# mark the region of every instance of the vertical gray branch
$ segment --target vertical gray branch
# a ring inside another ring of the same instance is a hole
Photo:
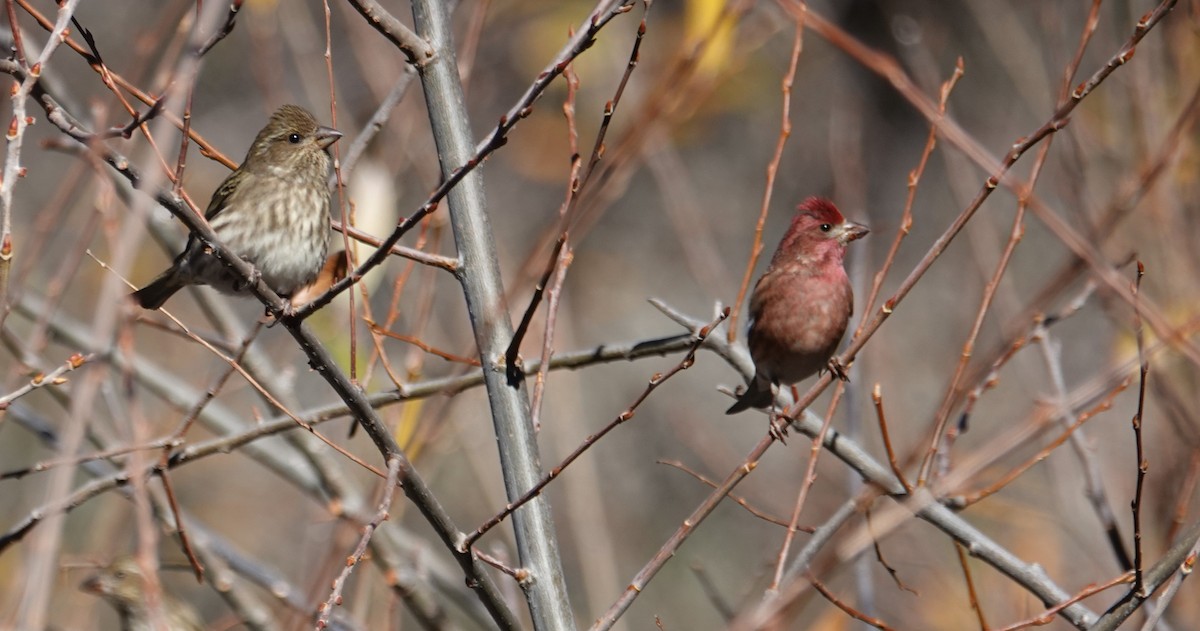
[[[479,352],[498,443],[507,496],[514,501],[540,480],[542,473],[523,377],[508,378],[501,361],[513,335],[486,208],[481,171],[476,167],[448,195],[451,220],[461,264],[459,274]],[[437,53],[432,61],[419,69],[443,177],[449,177],[452,170],[465,165],[474,153],[474,142],[467,116],[456,62],[448,6],[440,0],[415,0],[412,5],[417,33],[431,43]],[[531,575],[522,582],[535,628],[541,631],[575,629],[561,567],[557,541],[548,501],[542,495],[514,512],[514,524],[521,565]]]

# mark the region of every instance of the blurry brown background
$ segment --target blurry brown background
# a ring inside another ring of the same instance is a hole
[[[556,351],[672,336],[683,331],[646,302],[653,297],[704,321],[737,298],[780,125],[781,90],[796,32],[785,6],[768,1],[730,10],[720,0],[657,1],[649,10],[641,56],[607,134],[606,153],[584,195],[556,323]],[[22,415],[57,433],[85,424],[84,454],[168,436],[228,365],[199,344],[156,325],[166,318],[115,309],[114,272],[97,264],[129,256],[128,280],[143,284],[174,256],[128,226],[141,211],[181,243],[186,231],[71,146],[32,100],[21,162],[29,171],[16,185],[12,217],[14,248],[0,361],[1,397],[85,350],[100,354],[63,383],[21,396]],[[1190,123],[1200,78],[1200,4],[1184,1],[1140,43],[1133,58],[1083,101],[1054,139],[1035,193],[1118,266],[1135,254],[1146,266],[1142,295],[1177,326],[1196,318],[1198,134]],[[678,461],[713,480],[729,474],[766,432],[761,414],[725,417],[726,394],[743,379],[715,354],[701,351],[696,364],[658,389],[629,421],[595,446],[548,488],[574,609],[581,627],[600,615],[710,489],[660,460]],[[948,114],[995,157],[1050,119],[1091,6],[1085,2],[865,0],[812,3],[813,10],[868,46],[893,57],[933,102],[961,56],[966,71],[948,101]],[[768,257],[798,200],[826,195],[873,233],[850,248],[850,267],[861,302],[901,225],[909,174],[918,163],[931,125],[889,83],[810,30],[805,32],[791,99],[790,125],[763,237]],[[232,33],[205,56],[192,97],[192,128],[236,162],[273,108],[294,101],[331,124],[331,88],[344,153],[405,70],[405,58],[345,2],[329,2],[332,87],[325,63],[325,19],[321,3],[247,0]],[[860,353],[834,423],[885,460],[870,390],[880,384],[894,447],[911,480],[1012,226],[1017,199],[1001,186]],[[1049,327],[1050,353],[1035,343],[1017,352],[974,406],[969,429],[951,448],[949,466],[997,457],[943,493],[955,495],[991,485],[1060,435],[1052,409],[1060,398],[1047,365],[1058,365],[1068,394],[1134,369],[1133,309],[1101,288],[1074,315]],[[178,502],[195,520],[298,589],[311,613],[359,537],[357,527],[240,448],[172,471]],[[1085,490],[1084,463],[1069,442],[962,516],[1071,593],[1123,572]],[[519,319],[549,256],[571,165],[560,78],[482,169],[512,315]],[[769,582],[784,531],[726,500],[694,534],[627,612],[621,628],[716,629],[727,625],[722,611],[756,604]],[[909,519],[878,540],[884,556],[911,592],[899,588],[869,548],[853,562],[832,564],[834,545],[817,558],[819,577],[840,599],[898,629],[979,629],[953,543],[930,525]],[[482,140],[593,7],[588,2],[466,1],[455,7],[459,56],[475,137]],[[477,387],[381,409],[403,447],[462,528],[471,529],[505,505],[485,392]],[[0,553],[0,628],[10,628],[26,592],[25,565],[47,553],[61,569],[49,589],[49,622],[55,629],[118,628],[113,612],[76,588],[94,565],[136,551],[136,504],[112,490],[69,512],[60,544],[47,550],[29,543],[39,529]],[[1198,448],[1194,362],[1170,350],[1152,355],[1143,435],[1149,468],[1141,512],[1147,565],[1158,560],[1178,525],[1194,523]],[[381,237],[419,206],[440,178],[419,83],[415,81],[346,181],[358,226]],[[1015,336],[1030,332],[1034,312],[1058,312],[1085,288],[1086,273],[1048,291],[1073,255],[1043,223],[1030,214],[982,327],[962,388],[970,391]],[[75,15],[92,34],[107,67],[153,95],[165,89],[196,8],[190,2],[84,1]],[[678,363],[677,355],[550,373],[541,420],[542,465],[548,468],[631,405],[651,376]],[[475,354],[461,292],[451,274],[396,258],[368,279],[374,322],[457,356]],[[348,371],[356,328],[356,375],[370,393],[469,370],[397,339],[372,340],[356,294],[356,325],[344,297],[309,321]],[[882,285],[889,297],[990,175],[940,140],[916,189],[911,229]],[[1131,549],[1136,381],[1080,431],[1127,549]],[[589,155],[604,109],[624,71],[643,7],[609,23],[575,65],[580,152]],[[80,55],[63,45],[44,70],[65,108],[97,130],[130,121],[115,98]],[[788,519],[810,454],[809,439],[794,433],[786,445],[775,445],[735,493],[758,510]],[[281,399],[297,414],[338,401],[278,327],[260,333],[253,345]],[[432,591],[454,626],[477,628],[448,592],[466,592],[448,554],[400,494],[390,515],[411,539],[415,571],[441,573],[446,586]],[[372,563],[356,569],[341,609],[358,629],[416,627]],[[1104,1],[1073,86],[1116,55],[1152,2]],[[988,623],[1000,627],[1040,613],[1044,605],[986,565],[969,562]],[[235,349],[262,311],[254,299],[228,299],[242,332],[220,330],[195,301],[227,301],[204,288],[167,305],[194,333]],[[816,526],[857,490],[858,476],[826,453],[799,522]],[[13,416],[0,411],[0,470],[10,471],[63,456]],[[0,526],[5,532],[47,503],[48,472],[0,480]],[[238,628],[237,618],[209,586],[164,570],[165,590],[195,605],[211,629]],[[246,428],[275,413],[235,374],[208,406]],[[779,628],[849,629],[858,624],[811,590]],[[183,187],[201,206],[228,171],[191,147]],[[452,256],[454,245],[442,208],[401,243]],[[153,374],[173,377],[171,402],[105,354],[113,348],[153,363]],[[376,449],[343,418],[320,427],[324,435],[379,467]],[[320,445],[370,511],[379,478]],[[109,142],[147,173],[163,170],[141,131]],[[233,585],[265,603],[279,628],[305,628],[307,619],[238,577]],[[1174,629],[1192,629],[1200,608],[1193,580],[1166,613]],[[507,524],[481,540],[484,551],[517,564]],[[165,161],[174,169],[179,134],[157,120],[150,123]],[[521,349],[527,361],[541,355],[544,303]],[[40,49],[46,33],[17,6],[27,48]],[[178,544],[166,535],[156,547],[165,565],[185,562]],[[1004,438],[1037,421],[1047,426],[1001,454]],[[1112,236],[1098,236],[1097,223],[1114,205],[1123,209]],[[96,390],[87,414],[69,412],[83,383]],[[1128,588],[1123,585],[1084,602],[1101,612]],[[222,434],[205,420],[187,434],[188,445]],[[281,437],[253,443],[298,458]],[[518,612],[525,606],[513,581],[499,574]],[[100,318],[117,318],[116,334],[99,340]],[[385,8],[408,23],[408,3],[388,2]],[[1025,180],[1040,146],[1013,169]],[[847,537],[864,524],[860,515],[843,528]],[[91,477],[81,468],[70,489]],[[826,412],[828,392],[812,408]]]

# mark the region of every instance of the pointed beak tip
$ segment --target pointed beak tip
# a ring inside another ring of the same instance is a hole
[[[317,132],[316,137],[321,148],[327,148],[339,139],[343,137],[343,133],[335,129],[327,127],[320,127]]]
[[[864,225],[856,222],[848,221],[847,224],[845,233],[846,237],[846,242],[854,241],[863,237],[869,233],[869,229]]]

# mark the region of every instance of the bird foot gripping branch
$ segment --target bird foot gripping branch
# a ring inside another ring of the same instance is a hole
[[[836,357],[831,357],[828,362],[826,368],[830,371],[834,378],[838,379],[844,382],[850,382],[847,371],[850,365],[843,365],[841,361]]]
[[[787,430],[792,420],[785,415],[772,410],[769,416],[769,424],[768,431],[771,437],[782,444],[786,445]]]

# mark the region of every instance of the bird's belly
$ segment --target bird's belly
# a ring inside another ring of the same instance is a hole
[[[328,234],[324,240],[316,241],[304,234],[320,229],[328,231],[328,225],[319,228],[315,225],[297,225],[293,231],[282,231],[263,233],[247,245],[243,257],[257,269],[268,286],[281,295],[289,295],[314,280],[324,262],[328,248]]]
[[[802,300],[774,301],[763,306],[761,312],[755,314],[756,324],[748,341],[757,368],[773,381],[786,384],[802,381],[824,367],[837,348],[845,332],[852,308],[848,295],[848,287],[835,283],[832,287],[810,284],[798,293]]]

